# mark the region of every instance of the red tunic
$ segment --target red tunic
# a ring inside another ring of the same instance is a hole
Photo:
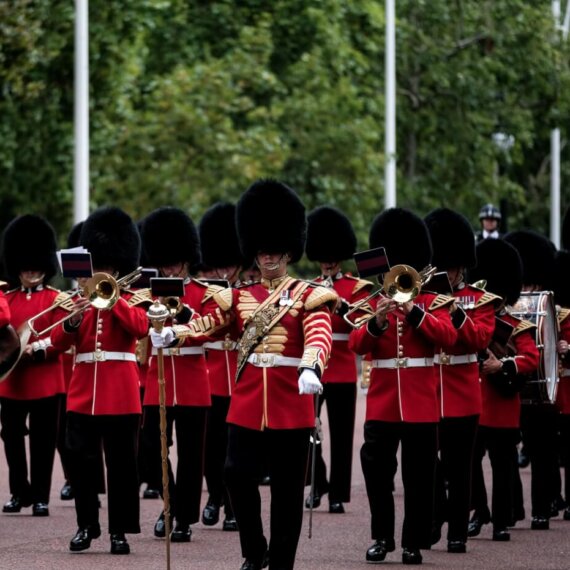
[[[520,424],[520,413],[521,405],[519,393],[511,397],[505,397],[497,392],[484,374],[481,378],[482,402],[482,411],[479,424],[483,426],[497,428],[518,428]],[[514,342],[515,352],[514,358],[518,374],[524,374],[531,373],[536,370],[539,364],[539,354],[535,342],[532,328],[523,330],[515,328],[510,339]],[[522,321],[507,313],[499,317],[515,327],[520,327]]]
[[[24,355],[13,371],[0,385],[0,397],[21,400],[30,400],[49,397],[65,392],[62,361],[60,351],[51,346],[47,348],[45,361],[36,361]],[[40,286],[34,290],[14,289],[5,295],[10,309],[12,326],[17,330],[31,318],[52,305],[59,292],[53,288]],[[42,318],[36,320],[35,326],[36,330],[40,331],[61,318],[61,314],[57,309],[49,312]],[[30,342],[48,339],[49,334],[42,337],[30,337]]]
[[[3,292],[0,290],[0,328],[7,326],[10,322],[10,309],[7,301]]]
[[[295,302],[280,321],[273,327],[256,347],[253,353],[258,362],[270,362],[275,358],[286,357],[292,365],[267,366],[263,368],[247,361],[234,390],[226,422],[256,430],[270,429],[290,429],[314,427],[314,400],[311,396],[299,394],[298,381],[298,368],[314,369],[318,375],[322,374],[329,356],[332,342],[331,321],[328,303],[336,304],[338,298],[335,293],[322,287],[304,289],[307,284],[287,276],[272,283],[246,285],[238,289],[225,289],[213,296],[224,313],[217,309],[202,320],[200,330],[211,328],[211,335],[222,338],[232,321],[239,330],[243,332],[245,322],[266,299],[271,298],[272,307],[279,302],[280,294],[290,292],[290,300]],[[295,291],[302,292],[298,299]],[[192,323],[190,329],[198,324]]]
[[[556,405],[561,414],[570,414],[570,352],[565,355],[560,355],[560,377],[557,392]],[[559,340],[564,340],[570,343],[570,310],[563,308],[558,317],[559,325]]]
[[[136,361],[110,360],[89,362],[76,362],[69,386],[67,400],[67,411],[90,415],[112,415],[137,414],[141,412],[139,388],[139,373]],[[63,325],[55,328],[51,336],[54,347],[66,351],[72,344],[76,346],[76,359],[82,354],[94,354],[97,350],[135,355],[136,340],[147,335],[149,326],[145,309],[136,306],[131,307],[126,300],[128,296],[124,294],[110,310],[99,310],[89,307],[84,313],[82,322],[75,332],[69,333],[64,330]]]
[[[457,340],[453,345],[444,348],[440,357],[444,362],[450,357],[450,364],[436,364],[436,372],[438,379],[438,394],[441,417],[462,417],[481,414],[481,393],[477,353],[487,348],[491,340],[495,325],[495,302],[501,298],[469,285],[467,285],[453,293],[454,298],[464,310],[454,313],[452,321],[457,328],[458,335]],[[453,357],[469,357],[473,362],[453,364]]]
[[[231,397],[234,388],[237,366],[237,354],[236,347],[238,338],[236,333],[227,333],[223,340],[211,341],[204,344],[207,354],[206,358],[208,370],[210,387],[212,395],[226,397]]]
[[[370,353],[373,360],[417,358],[422,359],[427,363],[433,359],[437,346],[451,346],[457,337],[457,332],[452,325],[449,313],[452,298],[425,292],[421,292],[414,301],[416,306],[407,318],[402,318],[401,313],[388,313],[388,328],[378,336],[373,336],[366,325],[352,332],[350,337],[349,348],[362,355]],[[438,422],[440,418],[437,395],[437,382],[434,365],[390,368],[372,367],[367,398],[366,420],[376,420],[390,422]],[[375,309],[379,298],[372,301]]]
[[[166,406],[211,406],[211,401],[208,374],[204,352],[201,345],[204,339],[186,338],[184,342],[175,350],[164,349],[164,364],[166,399]],[[218,288],[210,288],[206,285],[196,280],[189,280],[185,285],[185,294],[180,300],[185,305],[191,308],[194,312],[193,318],[198,318],[204,310],[204,305]],[[159,405],[158,372],[156,353],[154,348],[151,356],[147,373],[144,400],[144,405]],[[198,352],[195,354],[176,354],[178,349],[191,348]]]
[[[353,330],[339,314],[335,313],[331,316],[332,322],[333,343],[330,358],[322,379],[322,383],[355,383],[357,379],[356,355],[348,347],[349,334]],[[373,285],[369,282],[353,277],[349,274],[340,273],[333,279],[333,287],[341,299],[346,300],[349,304],[353,304],[367,297]],[[322,284],[324,280],[320,277],[314,281]]]

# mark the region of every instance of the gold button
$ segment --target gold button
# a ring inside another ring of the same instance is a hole
[[[403,345],[399,345],[399,347],[398,347],[401,352],[404,348]]]

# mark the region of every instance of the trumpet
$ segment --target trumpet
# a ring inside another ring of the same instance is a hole
[[[72,292],[60,294],[52,305],[31,318],[27,322],[29,328],[35,336],[42,336],[57,326],[80,314],[89,307],[93,307],[99,310],[109,310],[115,305],[120,296],[121,290],[127,288],[139,278],[142,272],[142,266],[117,280],[111,275],[103,272],[94,274],[88,279],[83,288]],[[68,314],[49,326],[40,331],[36,331],[34,327],[35,321],[59,307],[68,311]],[[73,296],[80,295],[89,300],[89,305],[75,310]]]
[[[179,297],[171,296],[163,298],[162,302],[168,310],[171,317],[175,317],[177,315],[182,311],[183,305]]]
[[[389,272],[385,274],[381,288],[364,299],[352,305],[342,318],[353,328],[359,328],[371,320],[376,317],[376,312],[370,305],[370,301],[376,297],[383,296],[392,299],[398,303],[404,303],[413,300],[420,292],[423,286],[425,286],[437,271],[436,268],[429,265],[419,272],[410,266],[402,263],[391,268]],[[354,322],[350,320],[350,316],[357,312],[363,313],[363,317],[357,318]]]

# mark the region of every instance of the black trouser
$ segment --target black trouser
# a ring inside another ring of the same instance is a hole
[[[139,484],[146,483],[148,488],[158,490],[161,486],[161,476],[156,480],[152,480],[151,472],[155,477],[157,473],[161,473],[161,462],[160,457],[153,457],[153,460],[158,464],[154,469],[150,468],[150,459],[147,452],[146,446],[144,445],[142,423],[144,420],[144,415],[141,419],[141,428],[139,432],[138,450],[137,461],[139,476]],[[141,405],[144,401],[144,388],[140,387],[140,391]]]
[[[480,426],[477,434],[473,464],[472,487],[472,505],[477,515],[485,519],[490,516],[482,466],[482,461],[486,451],[488,451],[492,469],[492,519],[494,527],[503,529],[513,524],[514,497],[516,492],[515,481],[515,475],[517,452],[516,446],[521,437],[518,428],[495,428]]]
[[[233,512],[223,480],[223,472],[227,452],[228,430],[226,419],[231,399],[229,396],[218,396],[212,395],[212,407],[208,410],[207,419],[205,461],[205,477],[210,500],[218,507],[224,503],[226,517],[233,518]]]
[[[441,461],[436,472],[435,522],[439,525],[448,520],[448,531],[447,540],[452,541],[466,541],[470,507],[471,479],[473,456],[479,416],[474,416],[442,418],[439,425],[439,445]],[[446,494],[444,481],[448,483]]]
[[[49,503],[53,466],[56,446],[60,400],[59,394],[50,397],[32,400],[17,400],[5,398],[0,398],[0,410],[1,436],[4,442],[5,453],[9,471],[9,481],[10,491],[13,496],[21,498],[23,502],[40,503]],[[30,460],[29,481],[25,437],[29,433]],[[29,416],[29,428],[25,425]]]
[[[437,423],[416,423],[367,421],[364,426],[364,443],[361,449],[361,460],[371,512],[371,531],[373,540],[386,540],[389,544],[394,542],[395,515],[393,489],[393,482],[397,469],[397,451],[401,441],[402,478],[404,489],[404,519],[401,545],[405,548],[430,548],[434,506],[434,487],[437,452]]]
[[[104,452],[107,475],[109,534],[140,533],[138,479],[136,456],[138,432],[140,421],[140,414],[91,416],[68,411],[66,442],[72,454],[71,468],[75,495],[75,503],[78,528],[99,527],[99,511],[97,494],[100,476],[99,461],[102,444]]]
[[[351,490],[352,458],[354,433],[356,401],[356,383],[325,383],[323,393],[319,398],[319,405],[318,412],[320,417],[322,406],[326,402],[330,435],[330,451],[331,455],[330,470],[330,481],[327,482],[326,467],[322,454],[322,445],[317,445],[316,450],[315,479],[315,494],[321,495],[328,491],[330,502],[349,502]],[[310,477],[311,469],[309,465],[309,479]]]
[[[561,414],[559,418],[560,436],[560,453],[561,463],[564,468],[564,492],[563,496],[570,506],[570,427],[570,414]]]
[[[200,506],[202,483],[204,472],[204,456],[207,407],[193,406],[175,406],[166,408],[167,416],[167,440],[169,448],[173,443],[172,435],[174,421],[176,425],[177,461],[176,478],[173,473],[170,460],[168,460],[169,490],[172,516],[181,524],[192,524],[198,522],[200,514]],[[149,460],[149,476],[152,481],[161,480],[161,463],[156,459],[161,457],[160,424],[159,406],[144,406],[143,439]],[[162,485],[160,489],[162,495]]]
[[[269,469],[271,497],[270,518],[269,570],[291,570],[294,566],[296,552],[302,526],[304,485],[308,460],[310,428],[257,431],[229,424],[228,437],[228,450],[225,468],[225,479],[238,525],[242,553],[245,558],[260,563],[268,545],[262,527],[259,481]]]
[[[559,468],[557,443],[558,421],[558,412],[553,405],[543,404],[522,405],[521,416],[521,426],[525,448],[531,461],[531,490],[532,516],[547,518],[550,516],[552,502],[556,499],[558,492],[557,487],[556,472]]]

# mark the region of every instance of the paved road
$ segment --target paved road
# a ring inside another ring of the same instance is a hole
[[[68,544],[76,529],[73,503],[59,501],[59,490],[63,482],[57,458],[54,476],[49,518],[33,518],[29,508],[16,515],[0,515],[0,569],[27,570],[34,569],[81,570],[110,569],[133,570],[160,569],[166,567],[164,541],[152,537],[152,527],[161,507],[158,500],[141,500],[142,534],[128,537],[133,554],[121,557],[108,555],[109,544],[106,536],[94,541],[90,550],[80,553],[68,553]],[[484,526],[481,536],[468,542],[468,553],[464,555],[447,554],[444,539],[430,551],[424,552],[424,566],[429,568],[488,570],[503,569],[570,570],[570,523],[559,518],[552,520],[550,531],[529,531],[529,516],[513,530],[511,543],[492,542],[490,525]],[[354,464],[353,495],[344,515],[331,515],[322,507],[314,512],[312,540],[307,539],[308,511],[306,515],[295,568],[303,570],[352,570],[367,567],[363,556],[370,543],[367,500],[358,458],[361,441],[365,398],[363,393],[359,395]],[[211,528],[198,524],[193,529],[192,543],[172,545],[171,569],[190,570],[239,570],[242,561],[237,533],[222,532],[221,525]],[[0,500],[9,499],[5,461],[0,461]],[[403,500],[401,482],[397,479],[397,529],[401,526]],[[530,510],[529,492],[530,471],[526,468],[522,471],[527,514]],[[399,549],[387,557],[388,567],[401,566],[401,553]],[[268,488],[262,488],[266,523],[268,508]],[[105,529],[107,513],[103,496],[102,525]],[[486,475],[489,482],[489,467],[486,462]]]

